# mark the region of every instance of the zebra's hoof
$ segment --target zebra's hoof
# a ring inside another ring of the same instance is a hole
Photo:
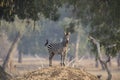
[[[62,63],[60,63],[61,65],[62,67]]]
[[[65,64],[63,63],[59,63],[62,65],[60,66],[65,66]]]
[[[63,66],[65,66],[65,63],[63,63]]]
[[[49,65],[50,68],[52,65]]]

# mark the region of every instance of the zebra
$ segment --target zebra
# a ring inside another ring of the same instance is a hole
[[[62,41],[58,43],[49,43],[47,39],[45,45],[48,49],[49,55],[49,66],[52,66],[52,59],[55,54],[60,54],[61,56],[61,66],[65,66],[65,63],[64,63],[67,52],[68,44],[70,36],[70,33],[68,33],[70,32],[64,33],[64,36]]]

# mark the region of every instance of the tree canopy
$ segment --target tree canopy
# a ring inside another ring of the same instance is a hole
[[[86,29],[88,32],[88,34],[99,40],[100,44],[104,46],[106,49],[107,50],[109,50],[110,53],[115,54],[120,48],[120,39],[119,41],[120,34],[119,36],[120,30],[120,8],[119,4],[120,6],[120,1],[118,0],[67,0],[66,2],[71,6],[72,4],[73,8],[73,11],[75,18],[80,19],[82,24]],[[110,45],[113,45],[116,44],[116,46],[109,48],[111,49],[107,49]]]
[[[101,44],[103,46],[113,54],[117,52],[120,48],[120,14],[120,0],[0,0],[0,20],[5,20],[9,22],[11,22],[15,20],[15,15],[17,15],[19,19],[23,20],[26,19],[31,19],[34,21],[36,21],[40,19],[41,17],[42,16],[50,19],[56,21],[59,19],[60,15],[60,14],[58,11],[58,9],[64,5],[68,8],[72,10],[73,15],[70,17],[72,17],[81,21],[82,25],[88,34],[99,40],[99,41]],[[72,32],[72,33],[75,32],[74,24],[72,22],[69,27],[65,30]],[[115,44],[117,45],[113,48],[109,49],[106,48],[110,46],[110,45],[114,45]],[[28,22],[29,24],[29,21]]]
[[[50,18],[52,20],[57,20],[59,16],[58,12],[57,11],[58,7],[60,7],[61,6],[60,1],[62,0],[0,0],[0,13],[1,11],[0,15],[0,19],[5,19],[7,21],[14,21],[14,18],[16,14],[20,19],[24,19],[28,18],[29,20],[29,18],[36,21],[37,20],[38,20],[41,15],[42,15],[47,18]]]

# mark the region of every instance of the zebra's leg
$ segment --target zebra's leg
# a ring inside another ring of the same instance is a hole
[[[49,56],[49,66],[52,66],[52,59],[54,55],[54,53],[50,53]]]
[[[63,66],[65,66],[65,61],[66,55],[64,53],[63,58]]]
[[[61,53],[61,67],[63,64],[63,55]]]
[[[65,62],[64,64],[65,58],[65,54],[61,54],[61,66],[65,66]]]

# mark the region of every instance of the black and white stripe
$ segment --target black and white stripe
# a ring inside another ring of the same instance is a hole
[[[62,42],[58,43],[49,43],[47,39],[45,45],[48,49],[49,53],[49,66],[52,66],[52,59],[55,54],[60,54],[61,56],[61,66],[65,66],[65,65],[64,61],[67,53],[67,49],[69,40],[69,33],[65,33],[63,38]]]

